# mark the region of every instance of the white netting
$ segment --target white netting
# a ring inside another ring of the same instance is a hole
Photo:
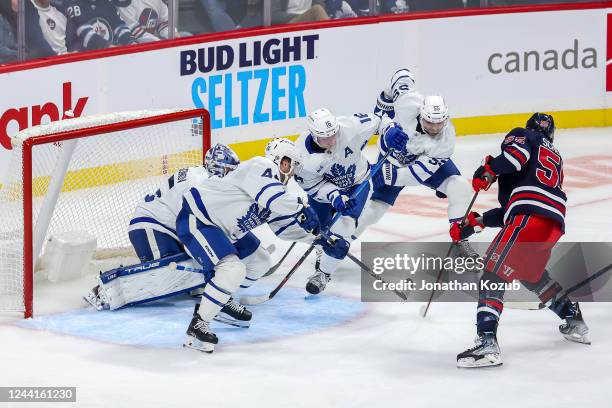
[[[36,237],[37,231],[47,231],[39,241],[44,243],[49,235],[68,231],[86,231],[96,237],[99,255],[130,247],[127,228],[134,207],[145,195],[153,193],[168,175],[183,167],[202,165],[202,127],[200,119],[190,118],[132,129],[112,132],[58,143],[33,146],[32,152],[32,169],[33,223]],[[13,139],[13,151],[10,167],[0,190],[0,311],[20,311],[24,309],[23,294],[24,270],[23,247],[24,231],[21,142],[28,138],[71,130],[128,121],[173,112],[169,111],[139,111],[66,120],[25,130]],[[56,199],[52,199],[55,179],[61,182],[61,191]]]

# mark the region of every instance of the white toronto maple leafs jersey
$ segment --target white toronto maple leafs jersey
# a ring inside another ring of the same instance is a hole
[[[299,186],[303,188],[309,196],[320,202],[330,202],[330,194],[337,190],[345,190],[359,183],[367,176],[369,169],[369,164],[362,151],[379,126],[380,119],[374,115],[364,114],[356,114],[349,117],[338,117],[339,127],[335,145],[331,151],[324,151],[314,143],[313,136],[309,133],[302,134],[296,142],[296,151],[301,156],[302,164],[297,171],[295,178]]]
[[[130,29],[134,37],[139,42],[145,42],[168,38],[168,6],[161,0],[137,0],[125,1],[120,2],[117,8],[121,17],[126,23]]]
[[[280,182],[278,166],[270,160],[264,157],[257,157],[241,163],[234,171],[222,178],[212,177],[192,187],[183,196],[183,207],[189,210],[198,220],[207,225],[214,225],[222,229],[229,238],[234,241],[239,239],[249,231],[267,222],[275,233],[285,239],[301,239],[307,235],[303,229],[297,225],[296,217],[303,207],[299,197],[287,191],[287,187]]]
[[[394,122],[400,125],[409,138],[405,151],[401,152],[392,152],[391,155],[393,160],[389,160],[394,164],[402,166],[410,165],[418,156],[426,156],[432,158],[450,158],[454,151],[456,136],[455,130],[450,120],[439,134],[433,137],[423,131],[418,120],[421,106],[425,97],[413,89],[402,93],[396,98],[393,104],[395,115],[393,119],[383,114],[379,130],[382,132],[389,123]],[[381,151],[385,153],[379,137],[378,145]]]
[[[200,166],[181,169],[172,175],[161,185],[159,189],[144,197],[143,201],[139,203],[135,210],[129,227],[129,231],[142,228],[148,228],[168,234],[178,240],[176,233],[176,219],[182,207],[184,193],[189,190],[192,186],[201,184],[203,180],[209,179],[210,177],[206,169]]]

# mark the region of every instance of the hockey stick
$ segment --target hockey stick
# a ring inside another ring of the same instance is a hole
[[[612,270],[612,264],[609,264],[593,274],[571,287],[565,290],[564,294],[559,297],[559,300],[565,298],[571,294],[609,271]],[[539,302],[538,307],[526,309],[529,310],[540,310],[548,307],[544,304]]]
[[[276,264],[267,271],[262,277],[270,276],[271,275],[276,272],[276,271],[285,260],[289,254],[295,246],[297,242],[293,242],[289,248],[277,264]]]
[[[462,225],[467,218],[468,215],[477,198],[479,191],[476,191],[464,215],[461,220],[459,225]],[[425,318],[432,302],[433,298],[435,294],[435,289],[433,289],[430,296],[427,304],[423,312],[423,318]],[[456,244],[453,242],[450,246],[446,254],[445,259],[449,257],[453,247]],[[443,267],[439,272],[435,283],[437,284],[440,280],[444,269]]]
[[[362,262],[357,258],[351,254],[347,252],[347,257],[350,259],[363,269],[376,280],[378,280],[384,283],[389,283],[374,273],[367,265]],[[395,294],[405,301],[407,300],[407,295],[403,292],[394,289]]]
[[[316,240],[321,237],[326,237],[332,227],[342,214],[338,212],[334,215],[325,231],[318,236],[309,247],[305,253],[272,292],[268,294],[257,296],[243,296],[240,300],[241,304],[248,305],[256,305],[267,301],[273,298],[289,279],[297,270],[305,260],[314,248]],[[351,199],[356,197],[365,189],[366,184],[377,171],[381,168],[391,151],[390,149],[371,169],[369,173],[366,177],[353,193]]]

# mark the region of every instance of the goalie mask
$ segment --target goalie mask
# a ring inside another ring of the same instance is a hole
[[[309,131],[316,143],[322,148],[329,150],[334,147],[336,140],[336,136],[340,127],[336,117],[326,108],[321,108],[312,112],[308,115],[307,122]]]
[[[291,140],[284,138],[275,138],[267,144],[265,151],[265,156],[274,162],[278,167],[282,183],[287,184],[289,180],[294,174],[297,168],[301,165],[301,161],[295,150],[295,144]]]
[[[431,136],[437,136],[445,127],[449,117],[447,105],[442,97],[437,95],[435,96],[426,96],[420,110],[419,121],[424,132]]]
[[[543,134],[547,138],[551,141],[555,140],[554,139],[554,135],[555,129],[554,120],[552,116],[547,114],[536,112],[530,118],[527,122],[525,127],[528,129],[537,131]]]
[[[215,176],[223,177],[236,168],[240,164],[240,160],[237,155],[229,146],[219,143],[208,150],[205,155],[204,166],[210,176],[217,175]]]

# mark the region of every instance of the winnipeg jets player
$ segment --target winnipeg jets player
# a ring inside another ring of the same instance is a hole
[[[441,96],[430,96],[424,97],[414,89],[414,78],[410,71],[403,69],[394,74],[389,88],[381,93],[374,113],[381,116],[380,134],[384,135],[391,131],[401,131],[407,133],[408,141],[405,148],[392,150],[388,160],[383,166],[382,171],[373,176],[374,189],[371,199],[361,219],[359,228],[355,235],[360,235],[366,227],[377,222],[394,203],[402,189],[406,186],[424,185],[434,190],[439,198],[448,198],[448,218],[451,223],[462,218],[469,203],[472,193],[469,183],[461,174],[451,158],[454,150],[456,136],[454,128],[449,119],[448,107]],[[461,255],[476,255],[466,240],[459,240],[456,247]],[[385,137],[381,137],[377,143],[382,155],[389,150]]]
[[[285,143],[277,141],[267,148],[267,157],[256,157],[243,163],[235,170],[223,178],[213,177],[189,189],[183,196],[183,206],[177,218],[177,233],[188,254],[206,271],[214,271],[214,277],[207,282],[202,297],[201,304],[196,309],[187,331],[185,346],[206,352],[212,352],[218,341],[217,336],[210,330],[209,323],[220,312],[244,279],[247,273],[245,265],[242,261],[257,249],[260,241],[249,231],[266,222],[279,237],[292,240],[306,237],[319,232],[319,222],[314,210],[304,205],[299,197],[289,192],[285,186],[299,164],[291,142]]]
[[[523,128],[515,128],[507,134],[501,144],[501,152],[497,157],[487,156],[483,164],[475,171],[472,184],[475,191],[486,190],[497,180],[499,206],[480,214],[471,211],[464,224],[454,223],[450,233],[462,236],[468,236],[487,227],[501,228],[487,250],[484,272],[482,276],[476,318],[477,336],[476,345],[457,355],[457,366],[466,368],[502,365],[501,353],[497,340],[497,329],[503,309],[505,289],[498,289],[486,283],[500,283],[518,280],[527,288],[538,296],[540,301],[565,322],[558,329],[567,340],[590,345],[588,334],[589,329],[583,318],[578,302],[573,302],[566,296],[559,296],[562,289],[559,283],[552,278],[545,269],[553,248],[565,232],[566,195],[562,188],[563,178],[563,161],[559,152],[553,144],[555,127],[553,117],[543,113],[534,113]]]
[[[335,240],[335,244],[325,241],[318,246],[320,257],[316,264],[316,272],[308,279],[306,290],[312,294],[317,294],[324,290],[338,264],[346,255],[351,241],[370,191],[369,181],[365,181],[369,171],[369,163],[361,152],[378,127],[380,121],[376,116],[367,114],[357,114],[346,117],[335,117],[328,109],[322,108],[309,113],[307,120],[308,131],[300,136],[296,142],[296,150],[303,159],[303,164],[296,172],[295,179],[308,195],[309,204],[317,212],[322,227],[326,228],[334,212],[342,214],[336,223],[330,228],[330,236]],[[406,141],[404,136],[397,132],[390,132],[386,144],[402,148]],[[360,184],[365,182],[369,184],[357,197],[350,197]]]
[[[223,177],[238,166],[240,161],[235,152],[226,145],[218,144],[206,151],[204,166],[181,169],[172,175],[152,194],[147,195],[136,207],[128,228],[128,235],[137,256],[143,263],[168,257],[185,252],[176,232],[176,219],[182,207],[183,195],[188,189],[212,177]],[[187,291],[204,284],[204,277],[193,273],[165,270],[155,270],[155,272],[135,274],[125,278],[113,279],[108,281],[101,275],[98,283],[84,299],[98,310],[109,309],[113,310],[125,306],[149,301]],[[262,253],[256,257],[260,264],[266,254]],[[236,305],[229,304],[230,309]]]

